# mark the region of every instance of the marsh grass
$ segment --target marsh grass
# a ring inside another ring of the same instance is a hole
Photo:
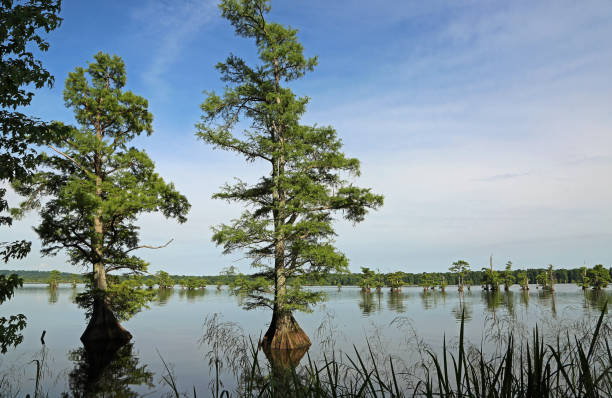
[[[453,349],[448,348],[445,337],[439,354],[428,348],[424,349],[428,358],[420,358],[412,368],[402,364],[401,369],[390,354],[383,361],[379,352],[368,341],[366,353],[359,351],[354,345],[352,354],[324,354],[321,360],[315,361],[307,354],[304,365],[297,367],[276,364],[272,362],[262,363],[259,347],[250,339],[236,340],[236,336],[220,330],[227,326],[236,333],[235,325],[221,323],[217,317],[208,325],[217,329],[206,333],[209,345],[216,337],[227,342],[214,344],[209,353],[215,374],[211,391],[215,398],[245,397],[250,398],[294,397],[299,398],[332,397],[464,397],[468,398],[577,397],[591,398],[610,397],[612,393],[612,353],[609,342],[610,326],[606,321],[607,304],[605,304],[594,328],[571,335],[567,330],[548,344],[537,325],[532,331],[530,338],[515,340],[512,330],[507,336],[501,349],[492,354],[487,354],[481,349],[469,349],[464,335],[465,313],[461,318],[458,345]],[[224,389],[220,379],[221,348],[228,346],[227,341],[232,348],[231,355],[244,348],[244,343],[248,342],[249,361],[242,357],[240,367],[234,369],[239,381],[235,391]],[[174,387],[175,397],[189,395],[180,393]],[[197,396],[194,388],[193,397]]]

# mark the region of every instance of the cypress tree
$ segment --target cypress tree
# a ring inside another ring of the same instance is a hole
[[[182,223],[190,207],[187,199],[161,178],[154,170],[154,163],[145,152],[130,145],[132,140],[143,133],[151,135],[153,115],[148,111],[148,100],[124,89],[126,82],[125,65],[121,58],[99,52],[94,56],[95,60],[87,68],[77,67],[66,79],[64,94],[66,106],[73,109],[79,128],[65,128],[48,147],[54,152],[44,155],[41,169],[30,179],[15,185],[17,192],[27,197],[21,206],[21,212],[38,207],[42,221],[35,229],[42,242],[42,255],[53,255],[64,249],[74,265],[86,266],[92,270],[90,287],[87,292],[79,297],[79,303],[87,308],[90,322],[81,339],[85,343],[95,341],[128,341],[132,336],[118,323],[117,318],[124,319],[139,310],[150,296],[140,289],[141,284],[138,280],[115,283],[106,274],[117,270],[139,275],[146,271],[149,264],[131,252],[143,248],[159,248],[164,246],[142,245],[139,240],[139,227],[134,223],[140,213],[159,212]]]
[[[245,203],[247,208],[239,219],[213,228],[213,241],[224,248],[225,252],[243,251],[260,271],[256,279],[240,289],[251,291],[247,309],[262,306],[272,309],[272,320],[263,340],[264,348],[287,349],[307,347],[311,343],[292,315],[293,310],[308,310],[310,305],[322,299],[319,293],[301,291],[299,276],[315,273],[339,272],[347,270],[348,259],[333,246],[334,230],[332,226],[333,214],[340,213],[344,218],[356,223],[362,221],[368,210],[377,208],[383,204],[383,197],[348,183],[343,175],[359,175],[359,160],[345,156],[341,151],[342,144],[333,127],[302,125],[299,120],[306,110],[308,98],[296,96],[284,83],[300,78],[315,67],[318,59],[305,57],[295,29],[265,19],[270,7],[268,0],[221,0],[220,7],[222,14],[234,27],[237,35],[255,40],[260,65],[252,66],[234,54],[216,66],[227,85],[223,94],[209,93],[201,107],[203,112],[202,121],[197,126],[199,138],[217,148],[238,153],[249,162],[263,162],[271,171],[254,184],[243,182],[225,186],[214,198]],[[249,128],[242,133],[243,123],[248,123]]]

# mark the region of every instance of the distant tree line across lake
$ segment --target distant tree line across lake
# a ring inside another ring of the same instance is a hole
[[[412,273],[400,271],[389,273],[381,273],[365,268],[371,272],[318,275],[313,274],[301,277],[301,284],[315,286],[363,286],[368,277],[372,282],[371,287],[392,287],[396,285],[408,286],[413,285],[422,286],[432,280],[432,285],[438,285],[443,280],[450,285],[458,285],[460,276],[454,272],[444,272]],[[184,275],[171,275],[162,271],[156,274],[140,276],[143,285],[154,286],[161,280],[161,286],[169,288],[171,284],[189,289],[201,288],[207,285],[228,285],[235,284],[239,278],[256,278],[257,274],[245,275],[225,272],[220,275],[206,275],[202,276]],[[0,275],[17,274],[26,283],[87,283],[89,275],[55,271],[1,270]],[[571,283],[582,284],[584,275],[584,267],[567,269],[563,268],[553,270],[554,280],[558,283]],[[526,274],[529,283],[533,284],[538,283],[537,276],[548,273],[548,269],[542,268],[528,268],[508,271],[518,285],[520,281],[520,274]],[[484,285],[487,279],[486,270],[478,271],[468,271],[462,276],[465,283],[469,283],[473,285]],[[606,270],[612,279],[612,266]],[[127,275],[119,276],[119,280],[128,279]]]

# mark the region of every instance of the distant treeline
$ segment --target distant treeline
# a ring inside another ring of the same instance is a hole
[[[335,286],[340,285],[350,286],[359,285],[363,278],[363,273],[348,273],[344,274],[336,274],[305,276],[301,278],[302,284],[307,285]],[[204,276],[182,275],[169,275],[178,286],[183,280],[192,279],[205,280],[205,283],[210,285],[227,284],[234,282],[238,275],[220,275]],[[51,271],[4,270],[0,270],[0,275],[16,274],[23,279],[25,283],[47,283],[51,275]],[[583,272],[580,268],[566,269],[561,268],[553,271],[556,283],[577,283],[582,281]],[[87,274],[80,274],[61,272],[59,276],[59,283],[84,283],[87,279]],[[515,280],[518,280],[518,272],[526,271],[530,283],[536,284],[536,275],[548,271],[544,268],[529,268],[525,270],[520,269],[512,270]],[[401,279],[405,285],[419,285],[425,273],[409,273],[401,272]],[[468,271],[463,279],[471,281],[472,285],[480,285],[484,278],[484,271]],[[430,272],[425,275],[439,279],[444,276],[449,284],[457,284],[457,275],[450,272]],[[380,273],[380,277],[384,286],[389,285],[389,278],[393,273]],[[143,275],[143,281],[151,280],[156,281],[157,275]],[[608,269],[612,278],[612,267]],[[249,277],[249,275],[241,275],[241,277]]]

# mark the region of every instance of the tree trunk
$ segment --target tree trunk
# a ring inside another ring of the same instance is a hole
[[[311,343],[307,335],[301,328],[290,312],[286,312],[274,311],[271,323],[267,331],[262,340],[262,346],[267,350],[286,350],[303,349],[309,347]]]
[[[80,339],[85,345],[98,344],[103,344],[111,342],[115,342],[121,344],[127,343],[132,337],[131,333],[122,327],[102,297],[95,297],[93,307],[93,312],[87,327]]]
[[[101,343],[116,342],[122,344],[128,342],[132,337],[131,333],[122,327],[110,309],[105,297],[97,294],[94,299],[92,315],[88,325],[81,337],[81,341],[86,345],[93,343]],[[94,264],[94,288],[99,292],[105,292],[107,288],[106,277],[103,263]]]

